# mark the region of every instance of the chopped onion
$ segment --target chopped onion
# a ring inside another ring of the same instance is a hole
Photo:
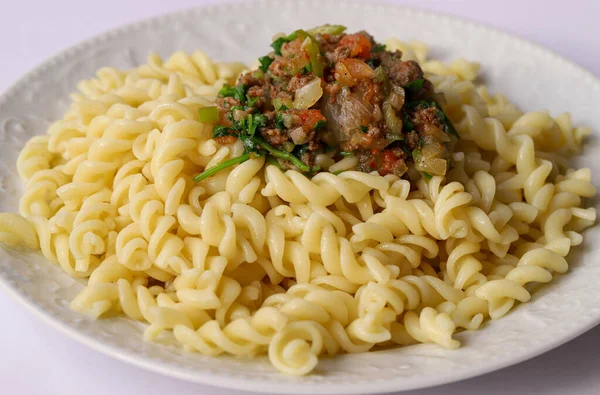
[[[436,141],[443,142],[447,142],[451,141],[451,137],[443,131],[434,125],[429,123],[426,127],[426,133],[432,136],[435,140]]]
[[[279,111],[282,106],[284,106],[289,109],[290,108],[292,108],[293,104],[292,100],[288,98],[278,98],[278,97],[273,99],[273,105],[275,109],[275,110]]]
[[[395,135],[400,135],[402,131],[403,123],[401,119],[397,116],[393,106],[387,101],[383,103],[383,110],[385,122],[389,132]]]
[[[302,145],[306,143],[307,143],[307,139],[308,135],[307,134],[301,126],[300,126],[289,131],[288,133],[295,145]]]
[[[320,99],[323,94],[323,90],[321,86],[321,78],[315,78],[307,84],[295,92],[295,99],[293,104],[294,108],[299,109],[307,109],[314,105]]]
[[[422,154],[424,158],[434,158],[439,156],[439,155],[443,150],[443,148],[438,144],[427,144],[422,150]]]
[[[399,86],[395,85],[391,85],[391,90],[389,96],[387,100],[395,109],[399,110],[403,107],[405,100],[405,92],[403,88]]]
[[[357,84],[359,79],[371,78],[375,76],[375,73],[368,64],[361,60],[353,58],[347,58],[336,63],[335,70],[335,77],[338,82],[344,86],[353,86]]]
[[[284,126],[287,128],[290,128],[293,122],[293,118],[291,114],[283,114],[282,117]]]
[[[447,170],[447,161],[443,159],[439,158],[425,158],[423,155],[420,159],[415,162],[415,168],[422,172],[426,172],[430,173],[434,175],[445,175]]]

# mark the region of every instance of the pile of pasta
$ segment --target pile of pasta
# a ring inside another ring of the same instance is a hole
[[[71,303],[73,309],[97,317],[121,315],[148,323],[145,339],[171,335],[186,348],[208,355],[230,354],[240,356],[267,354],[275,369],[299,376],[313,371],[323,355],[365,352],[374,347],[428,343],[456,349],[455,331],[478,329],[487,318],[498,319],[531,297],[531,284],[550,282],[554,274],[567,272],[567,253],[582,242],[581,232],[595,222],[595,208],[583,208],[584,199],[596,194],[589,169],[570,169],[567,157],[577,153],[590,129],[572,126],[569,113],[553,118],[546,112],[522,113],[502,95],[491,95],[485,87],[474,84],[480,66],[463,60],[447,63],[426,59],[426,45],[390,40],[387,48],[403,50],[404,59],[416,59],[447,101],[442,105],[461,136],[452,156],[452,167],[445,178],[436,176],[413,183],[392,175],[382,176],[349,170],[336,175],[324,171],[310,178],[292,169],[284,172],[257,157],[196,184],[193,175],[244,152],[240,142],[222,146],[211,139],[212,125],[198,122],[198,109],[212,104],[223,83],[233,84],[244,65],[215,63],[203,53],[176,53],[164,62],[153,54],[146,65],[127,71],[103,67],[94,79],[81,82],[68,112],[43,135],[32,138],[22,150],[16,166],[27,187],[20,203],[20,215],[4,213],[0,217],[0,236],[6,244],[26,243],[74,277],[88,278],[87,285]]]

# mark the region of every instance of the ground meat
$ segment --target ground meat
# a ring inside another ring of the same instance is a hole
[[[260,130],[261,136],[270,144],[274,146],[278,146],[289,140],[288,135],[284,134],[280,129],[276,128],[265,128]]]
[[[405,86],[415,80],[423,78],[423,73],[419,65],[414,61],[410,60],[406,62],[400,60],[396,60],[390,64],[389,73],[389,77],[392,82],[396,84],[401,86]]]
[[[238,81],[239,84],[243,84],[247,86],[247,87],[251,87],[264,84],[265,80],[264,78],[257,78],[256,74],[254,73],[246,73],[241,75]]]
[[[256,85],[249,88],[247,92],[247,95],[252,98],[259,98],[255,103],[255,107],[262,111],[269,103],[270,105],[270,100],[268,96],[269,88],[268,83],[263,85]]]
[[[287,62],[285,58],[281,58],[272,62],[270,66],[269,65],[269,70],[272,75],[276,77],[282,78],[287,76]]]
[[[422,149],[426,144],[435,143],[442,145],[439,158],[446,158],[452,143],[445,132],[446,126],[435,103],[442,99],[436,94],[432,83],[424,77],[423,71],[415,61],[403,61],[401,51],[387,51],[384,46],[378,45],[369,33],[362,31],[352,34],[343,33],[338,35],[314,34],[320,49],[300,32],[292,39],[281,46],[280,51],[267,55],[273,60],[265,73],[253,71],[241,75],[238,85],[243,85],[245,99],[239,101],[230,97],[218,99],[219,125],[232,127],[231,116],[236,120],[249,118],[249,114],[265,114],[267,121],[260,117],[261,127],[256,133],[276,149],[290,152],[310,167],[314,165],[316,156],[325,152],[325,148],[332,148],[336,160],[340,159],[339,151],[350,151],[359,157],[359,170],[403,176],[413,159],[413,151]],[[294,108],[295,93],[317,77],[322,77],[323,96],[310,108]],[[383,117],[383,103],[389,98],[398,119],[403,121],[402,129],[396,128],[389,116]],[[243,127],[250,129],[249,124],[239,123],[231,133],[244,133]],[[217,141],[225,145],[235,141],[235,137],[218,137]],[[398,89],[420,79],[424,80],[422,86],[415,84],[399,93]],[[283,168],[294,168],[290,161],[277,159]],[[394,90],[397,95],[404,93],[401,98],[389,96]],[[287,108],[274,108],[274,103],[280,103]],[[315,58],[316,49],[322,54]],[[226,94],[239,95],[239,91]],[[242,107],[231,111],[232,106]]]
[[[326,56],[329,61],[333,63],[335,63],[343,59],[349,58],[351,54],[351,51],[349,47],[345,46],[335,48],[333,51],[327,52],[326,51]]]
[[[417,148],[419,143],[419,136],[417,132],[416,131],[412,131],[408,133],[407,132],[405,140],[407,145],[407,146],[411,151]]]
[[[289,92],[294,92],[307,84],[314,79],[314,75],[310,74],[308,75],[297,75],[291,78],[291,79],[288,84],[287,89]]]
[[[343,34],[337,35],[330,35],[326,34],[324,35],[318,34],[314,37],[320,45],[323,52],[325,53],[332,52],[337,46],[339,42],[344,36]]]
[[[429,127],[434,126],[439,129],[443,129],[443,125],[438,115],[438,108],[420,108],[410,114],[410,120],[416,130],[421,133],[426,133],[426,131]]]

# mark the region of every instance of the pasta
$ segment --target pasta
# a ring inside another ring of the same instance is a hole
[[[145,65],[129,71],[101,68],[94,79],[80,82],[69,111],[42,136],[33,137],[22,150],[16,166],[26,186],[19,208],[21,215],[0,213],[0,242],[37,249],[72,276],[87,278],[87,285],[71,303],[73,309],[99,318],[119,314],[148,323],[144,337],[172,336],[187,349],[208,355],[267,356],[276,370],[299,376],[314,371],[321,356],[368,351],[375,346],[433,343],[452,350],[460,345],[452,336],[459,330],[478,330],[487,318],[497,319],[531,298],[531,283],[548,283],[554,274],[568,271],[568,251],[582,242],[582,231],[596,222],[595,208],[585,208],[585,199],[596,195],[589,169],[569,169],[568,156],[576,153],[591,130],[573,126],[569,113],[553,118],[546,112],[522,113],[502,95],[492,95],[485,86],[474,84],[480,65],[461,59],[448,63],[428,59],[426,45],[389,40],[387,48],[403,50],[404,59],[417,60],[446,101],[443,107],[460,135],[448,174],[412,183],[395,175],[354,171],[358,159],[350,157],[336,163],[328,155],[316,160],[331,170],[310,177],[296,170],[283,171],[259,156],[194,183],[196,173],[242,154],[242,142],[220,143],[212,139],[212,124],[198,121],[198,110],[212,105],[223,84],[234,84],[244,65],[215,63],[202,52],[173,54],[166,62],[152,54]]]

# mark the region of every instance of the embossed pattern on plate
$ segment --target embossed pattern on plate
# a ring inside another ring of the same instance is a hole
[[[126,68],[142,63],[149,52],[155,51],[164,56],[174,51],[201,48],[217,59],[250,61],[268,50],[268,42],[274,33],[327,22],[346,24],[350,30],[366,29],[380,40],[394,35],[405,40],[417,39],[431,44],[432,56],[446,58],[465,57],[482,63],[486,81],[494,91],[501,91],[525,110],[546,108],[554,115],[570,110],[576,123],[591,125],[595,132],[600,122],[597,105],[600,101],[600,82],[588,72],[544,49],[480,25],[432,13],[391,6],[333,1],[262,0],[252,3],[215,5],[149,19],[104,34],[76,46],[56,56],[26,75],[0,98],[0,211],[16,211],[22,186],[16,172],[15,162],[19,150],[30,136],[44,133],[51,121],[60,117],[68,106],[68,94],[74,90],[78,80],[89,77],[99,68],[107,65]],[[37,254],[0,249],[0,283],[16,298],[51,324],[95,349],[159,373],[218,386],[265,392],[305,393],[370,393],[412,389],[455,381],[501,368],[535,356],[567,341],[600,322],[600,251],[594,242],[600,235],[600,229],[594,227],[585,233],[586,242],[569,256],[572,270],[535,294],[532,302],[517,308],[501,320],[487,324],[480,331],[460,333],[457,337],[464,346],[453,352],[425,345],[324,359],[312,375],[301,378],[284,376],[274,370],[265,359],[212,358],[186,353],[173,345],[143,342],[142,325],[122,318],[96,321],[69,310],[68,302],[83,286]],[[598,139],[593,136],[577,164],[591,167],[595,176],[600,170],[600,163],[593,158],[600,153]],[[278,18],[266,18],[267,10]]]

